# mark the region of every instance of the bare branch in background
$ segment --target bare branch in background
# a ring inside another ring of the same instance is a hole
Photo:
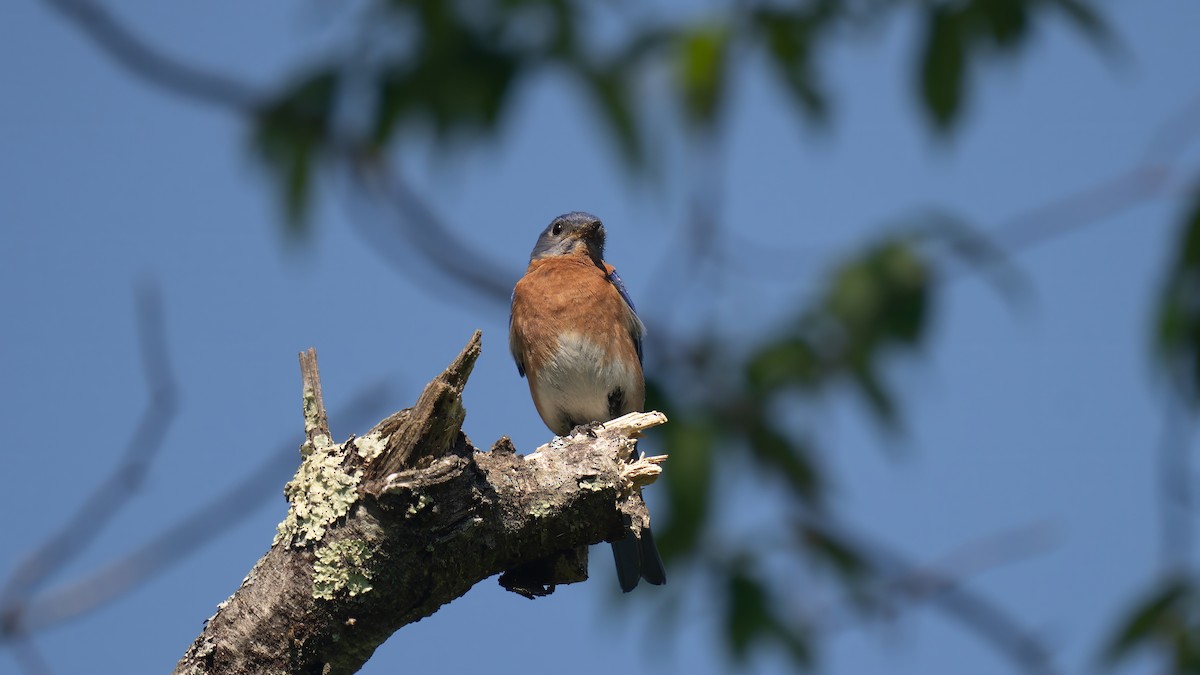
[[[1034,557],[1046,554],[1058,547],[1063,541],[1063,532],[1050,522],[1037,522],[1002,531],[964,544],[925,566],[929,574],[962,578],[975,576],[1000,567],[1027,561]],[[904,586],[903,580],[897,579],[899,585]]]
[[[0,594],[0,640],[23,623],[19,616],[28,597],[48,579],[81,554],[98,536],[119,510],[129,502],[143,483],[152,462],[161,449],[168,430],[178,413],[178,388],[172,372],[167,352],[161,295],[157,285],[147,282],[139,286],[136,293],[137,322],[143,369],[150,395],[149,401],[119,463],[110,474],[80,506],[66,524],[37,548],[13,571]]]
[[[105,566],[32,599],[25,607],[22,625],[31,634],[93,611],[152,579],[242,521],[255,510],[274,500],[281,500],[279,489],[294,473],[298,460],[299,438],[291,438],[280,443],[258,467],[249,472],[236,483],[148,541]],[[362,389],[336,416],[355,429],[366,426],[388,405],[393,391],[383,382]]]
[[[719,294],[727,289],[731,270],[727,260],[732,257],[721,244],[730,237],[723,225],[726,185],[724,178],[724,135],[718,127],[690,150],[697,154],[687,167],[692,172],[687,207],[675,240],[662,247],[658,261],[647,276],[647,288],[655,289],[653,299],[658,310],[653,317],[643,317],[651,329],[644,337],[650,350],[664,353],[671,348],[673,328],[676,318],[686,310],[684,300],[703,298],[705,320],[713,320]],[[696,329],[692,324],[687,330]]]
[[[153,459],[161,451],[167,431],[178,413],[178,388],[170,365],[160,289],[148,281],[137,288],[137,320],[143,370],[151,397],[121,461],[61,529],[32,552],[11,574],[0,597],[0,643],[13,643],[27,672],[39,672],[40,655],[28,637],[43,629],[90,612],[149,580],[244,519],[254,509],[278,494],[272,489],[282,484],[296,467],[296,441],[286,441],[269,459],[228,490],[140,547],[106,566],[39,595],[36,591],[83,553],[122,507],[131,501],[146,478]],[[347,421],[361,427],[384,408],[389,388],[382,383],[363,389],[342,412]]]
[[[362,154],[347,153],[348,170],[355,185],[360,191],[388,207],[388,216],[372,216],[353,214],[351,219],[371,250],[403,276],[423,280],[422,288],[429,290],[430,284],[423,274],[414,274],[421,265],[431,269],[447,284],[461,288],[491,305],[507,308],[513,285],[520,271],[516,266],[509,268],[486,256],[469,241],[457,235],[454,228],[435,212],[431,206],[412,189],[396,167],[378,156],[367,158]]]
[[[1174,112],[1155,128],[1145,148],[1143,163],[1148,166],[1169,166],[1177,163],[1179,158],[1200,135],[1200,91],[1193,94],[1189,102]]]
[[[226,75],[205,70],[172,58],[153,47],[130,31],[113,15],[101,5],[87,0],[45,0],[46,4],[59,12],[78,27],[125,69],[156,87],[184,97],[245,113],[250,111],[262,102],[262,96],[255,88]]]
[[[1053,675],[1060,672],[1054,662],[1050,651],[1033,631],[1021,626],[999,606],[981,594],[960,585],[950,585],[929,596],[933,605],[990,644],[1016,666],[1030,673],[1041,675]]]
[[[506,306],[515,274],[475,249],[469,240],[462,239],[394,169],[377,157],[367,160],[356,150],[342,149],[355,183],[393,209],[396,217],[387,219],[387,225],[354,219],[358,232],[400,274],[412,277],[411,265],[426,259],[445,281],[495,306]],[[998,248],[1013,253],[1053,240],[1166,193],[1182,152],[1200,133],[1200,94],[1158,126],[1147,142],[1143,161],[1124,172],[1059,199],[1029,209],[992,227],[988,232]],[[74,22],[117,62],[155,87],[249,114],[263,100],[252,87],[225,75],[206,71],[167,56],[136,36],[99,5],[87,0],[44,0]],[[709,251],[743,251],[753,256],[754,263],[729,261],[758,277],[782,269],[793,279],[796,261],[817,257],[811,248],[782,250],[777,246],[765,247],[735,233],[720,236],[715,209],[695,202],[681,237]],[[717,236],[735,238],[733,246],[717,246]]]
[[[998,224],[988,231],[992,242],[1011,254],[1035,247],[1099,222],[1168,192],[1172,182],[1187,173],[1177,164],[1182,152],[1200,136],[1200,92],[1188,104],[1168,116],[1151,132],[1146,143],[1142,161],[1111,177],[1049,202],[1026,210]]]
[[[458,237],[421,197],[412,190],[398,173],[378,160],[367,167],[355,151],[347,149],[344,157],[356,182],[367,192],[392,207],[395,217],[387,219],[387,229],[380,224],[360,225],[358,232],[370,240],[372,249],[401,274],[412,277],[407,265],[419,257],[426,258],[448,283],[462,287],[492,304],[506,304],[517,270],[510,271],[488,259],[468,241]],[[244,114],[252,114],[265,99],[256,89],[227,75],[199,68],[168,56],[137,36],[99,4],[86,0],[44,0],[48,4],[68,18],[119,64],[154,87]]]
[[[999,251],[1009,257],[1051,242],[1164,195],[1174,194],[1179,182],[1192,179],[1194,171],[1178,165],[1181,157],[1200,135],[1200,92],[1189,103],[1166,117],[1149,135],[1141,161],[1116,174],[1061,197],[1025,209],[981,231]],[[829,259],[831,252],[809,247],[781,247],[733,232],[733,241],[724,250],[744,252],[740,257],[731,257],[730,262],[752,277],[765,279],[794,278],[796,265]]]
[[[424,257],[448,283],[461,288],[497,307],[506,305],[514,275],[461,238],[397,173],[380,159],[364,160],[362,154],[348,150],[344,157],[357,184],[395,210],[395,217],[388,219],[388,227],[354,218],[358,231],[391,266],[403,275],[412,277],[410,266]],[[1045,243],[1155,198],[1167,191],[1180,156],[1200,132],[1200,94],[1162,122],[1149,137],[1142,162],[1119,174],[1063,197],[1027,210],[989,229],[990,237],[1003,250],[1014,252]],[[88,0],[44,0],[70,19],[120,64],[155,87],[248,114],[263,100],[254,88],[225,75],[207,71],[171,58],[136,36],[101,6]],[[745,251],[753,255],[754,264],[732,262],[758,276],[782,269],[794,278],[795,260],[815,257],[811,248],[784,250],[759,245],[733,232],[735,246],[718,246],[715,209],[694,204],[682,234],[686,241],[710,251]],[[764,264],[765,261],[787,262],[783,264]]]
[[[1049,535],[1044,527],[1023,528],[962,547],[938,564],[924,565],[913,562],[905,555],[872,539],[861,536],[843,524],[832,523],[829,519],[808,515],[803,520],[803,526],[851,544],[855,549],[865,553],[870,563],[884,579],[884,590],[910,603],[928,603],[973,633],[1022,671],[1039,675],[1054,675],[1059,672],[1051,652],[1034,632],[1025,628],[998,605],[983,595],[966,587],[966,577],[984,568],[1008,563],[1045,550],[1049,544]],[[848,621],[825,622],[822,626],[827,630],[847,627]]]
[[[20,636],[14,642],[12,653],[26,675],[51,675],[53,671],[48,662],[33,642],[25,636]]]
[[[1134,207],[1162,194],[1168,183],[1169,171],[1156,167],[1137,165],[1111,178],[1088,186],[1078,191],[1026,211],[1001,223],[988,231],[991,238],[1001,249],[1012,254],[1034,248],[1100,222]]]

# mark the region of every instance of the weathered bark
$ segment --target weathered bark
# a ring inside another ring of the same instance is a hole
[[[573,581],[571,570],[529,568],[533,561],[561,558],[561,552],[638,533],[650,523],[639,489],[657,477],[662,457],[630,460],[638,432],[666,421],[660,413],[635,413],[569,438],[557,438],[530,455],[518,456],[506,436],[488,452],[479,452],[460,431],[464,415],[460,395],[481,347],[478,331],[455,361],[427,386],[414,407],[389,416],[363,437],[332,444],[320,394],[315,352],[302,356],[306,438],[301,466],[284,491],[292,505],[268,553],[256,563],[233,596],[224,602],[176,666],[175,673],[354,673],[396,629],[429,615],[485,578],[510,570],[521,570],[505,586],[532,597],[533,586]]]

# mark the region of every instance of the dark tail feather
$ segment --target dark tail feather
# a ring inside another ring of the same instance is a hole
[[[634,589],[638,584],[640,576],[639,549],[638,542],[630,537],[611,543],[615,561],[618,579],[623,592],[628,592]]]
[[[640,578],[645,578],[648,583],[655,585],[661,585],[666,583],[665,569],[651,533],[648,528],[643,530],[640,541],[631,536],[611,544],[616,565],[618,579],[623,592],[629,592],[637,586]]]
[[[649,528],[644,528],[641,533],[640,548],[641,576],[649,583],[655,585],[662,585],[666,583],[666,574],[664,566],[656,546],[652,533]]]

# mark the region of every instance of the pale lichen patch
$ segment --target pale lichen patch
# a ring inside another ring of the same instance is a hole
[[[555,509],[554,505],[548,502],[539,502],[530,506],[529,513],[535,518],[540,518],[548,516],[554,513]]]
[[[311,444],[307,442],[300,448],[304,458],[294,477],[284,488],[284,493],[291,505],[287,515],[278,527],[274,543],[284,542],[288,545],[299,547],[321,540],[328,526],[348,513],[358,498],[357,490],[361,472],[357,470],[350,472],[343,467],[345,447],[330,443],[327,436],[318,435]]]
[[[215,652],[215,645],[210,638],[205,638],[194,651],[194,657],[198,660],[205,660]]]
[[[386,448],[388,437],[382,437],[377,433],[371,434],[355,439],[354,443],[357,453],[364,459],[366,463],[369,463],[381,454]]]
[[[302,443],[299,450],[302,457],[306,458],[318,450],[326,450],[334,445],[330,437],[323,434],[316,434],[313,438]]]
[[[430,501],[426,494],[419,494],[416,502],[408,506],[406,510],[406,518],[414,516],[428,505]]]
[[[307,437],[312,437],[314,432],[320,427],[320,420],[319,407],[315,390],[311,385],[306,385],[303,389],[302,395],[305,430]]]
[[[581,490],[592,492],[600,492],[608,488],[609,484],[597,476],[586,476],[579,479],[578,485]]]
[[[333,600],[340,591],[351,597],[367,593],[373,589],[371,582],[372,571],[369,564],[372,557],[371,550],[364,541],[357,539],[349,539],[316,549],[313,582],[313,597],[317,599]]]

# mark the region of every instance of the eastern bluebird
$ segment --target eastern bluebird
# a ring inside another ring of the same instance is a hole
[[[526,271],[512,293],[509,345],[521,376],[527,376],[533,401],[543,421],[555,435],[565,436],[576,426],[612,419],[643,408],[644,386],[642,367],[642,337],[646,331],[615,269],[603,260],[605,230],[599,218],[583,212],[573,212],[555,218],[539,236]],[[640,541],[631,536],[612,544],[621,589],[628,593],[643,578],[656,585],[665,583],[665,571],[649,528],[642,531]]]

